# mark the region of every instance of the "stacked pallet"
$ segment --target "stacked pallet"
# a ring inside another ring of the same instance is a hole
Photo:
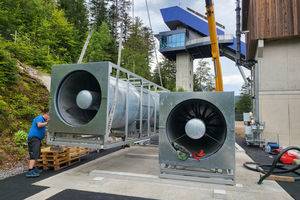
[[[59,170],[74,164],[80,162],[80,158],[85,155],[89,155],[89,151],[88,148],[80,147],[66,147],[62,149],[64,150],[56,151],[50,150],[50,146],[49,148],[42,149],[40,159],[37,160],[37,167],[42,168],[44,169],[42,170],[47,170],[54,167],[54,171]]]
[[[66,148],[69,149],[69,158],[72,159],[73,159],[84,156],[89,154],[89,152],[88,148],[82,147],[70,147]]]

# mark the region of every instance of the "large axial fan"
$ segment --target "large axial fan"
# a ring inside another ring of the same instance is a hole
[[[160,177],[184,180],[194,180],[204,182],[214,183],[235,184],[235,145],[234,122],[235,118],[234,113],[234,92],[174,92],[172,93],[164,93],[160,95],[160,119],[159,151]],[[183,160],[174,143],[179,144],[193,154],[191,155],[186,152],[189,157]]]
[[[87,63],[52,66],[51,86],[49,106],[49,113],[51,120],[48,127],[47,138],[47,143],[54,145],[76,146],[102,149],[106,149],[127,144],[138,141],[151,138],[157,134],[158,128],[159,94],[169,91],[110,62],[96,62],[94,63]],[[119,70],[125,77],[119,79],[117,84],[117,80],[113,75],[115,70]],[[118,140],[111,140],[117,137],[122,138],[122,141]],[[154,87],[155,91],[148,92]],[[113,116],[109,113],[114,110]],[[136,88],[140,88],[139,92]]]
[[[69,125],[74,126],[82,126],[90,122],[94,118],[98,111],[101,103],[101,89],[99,84],[96,78],[90,73],[82,70],[78,70],[66,75],[59,85],[56,91],[55,100],[56,109],[60,117],[63,121]]]
[[[223,115],[219,109],[213,104],[207,101],[199,99],[190,99],[180,103],[173,108],[169,115],[167,119],[166,126],[166,132],[168,139],[170,143],[175,142],[183,146],[190,151],[195,153],[203,150],[206,158],[215,153],[220,149],[224,142],[226,138],[227,130],[225,119]]]

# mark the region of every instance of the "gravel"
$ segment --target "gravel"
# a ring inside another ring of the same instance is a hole
[[[15,169],[2,171],[0,173],[0,180],[4,180],[3,179],[11,177],[17,175],[24,173],[28,171],[28,166],[20,166],[20,165],[14,168]]]

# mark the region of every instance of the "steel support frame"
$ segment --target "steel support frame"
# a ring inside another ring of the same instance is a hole
[[[86,147],[96,149],[108,149],[136,142],[143,140],[150,139],[156,136],[157,135],[153,135],[145,137],[127,140],[122,142],[111,143],[104,145],[103,140],[103,139],[98,140],[95,138],[91,138],[90,140],[84,139],[65,138],[59,137],[54,139],[50,132],[47,132],[47,144],[60,145],[67,146]]]
[[[213,183],[231,185],[235,185],[236,183],[236,176],[235,171],[226,169],[227,170],[222,170],[222,173],[219,173],[217,169],[205,169],[189,167],[189,170],[185,169],[180,169],[176,168],[179,166],[172,166],[173,168],[174,169],[165,167],[168,165],[162,166],[165,165],[160,163],[159,166],[160,178],[173,179],[189,181],[195,181],[200,182]]]
[[[77,135],[81,135],[81,133],[60,132],[56,132],[52,134],[49,132],[47,132],[47,144],[54,145],[76,146],[92,148],[101,149],[107,149],[123,145],[128,144],[142,140],[149,139],[157,135],[156,126],[157,119],[156,118],[156,110],[158,106],[158,102],[154,101],[154,122],[155,122],[153,127],[150,126],[150,98],[150,91],[151,87],[154,87],[156,92],[158,88],[163,92],[170,92],[166,89],[139,76],[129,71],[111,63],[109,63],[109,74],[111,74],[113,68],[125,73],[126,75],[126,80],[127,84],[125,112],[125,126],[123,130],[115,129],[115,130],[124,132],[124,141],[117,142],[111,143],[108,139],[111,134],[108,131],[107,126],[108,128],[109,103],[107,103],[106,124],[106,129],[105,133],[99,133],[99,135],[95,135],[91,138],[77,137]],[[135,87],[141,87],[141,92],[140,107],[142,110],[143,104],[142,100],[143,96],[143,87],[148,87],[148,100],[147,104],[148,108],[148,115],[147,119],[142,119],[142,111],[139,119],[140,123],[139,134],[129,135],[129,128],[133,124],[128,124],[129,106],[128,102],[129,96],[129,84],[131,84]],[[143,132],[142,127],[143,120],[147,120],[147,135],[143,135],[142,132]],[[69,134],[73,135],[73,138],[57,136],[60,134]],[[107,102],[109,102],[109,93],[111,92],[108,85],[107,90]],[[89,133],[85,133],[82,135],[86,135]],[[127,138],[132,136],[132,139]],[[153,131],[150,129],[153,128]]]

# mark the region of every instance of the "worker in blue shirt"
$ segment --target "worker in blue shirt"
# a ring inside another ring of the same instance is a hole
[[[41,150],[41,146],[43,146],[42,140],[45,136],[46,132],[46,126],[47,124],[50,119],[48,111],[46,114],[42,115],[39,116],[34,119],[30,130],[28,136],[28,147],[30,159],[29,160],[29,169],[27,173],[26,172],[26,177],[38,177],[43,170],[40,170],[35,167],[36,166],[36,162],[40,157]]]

